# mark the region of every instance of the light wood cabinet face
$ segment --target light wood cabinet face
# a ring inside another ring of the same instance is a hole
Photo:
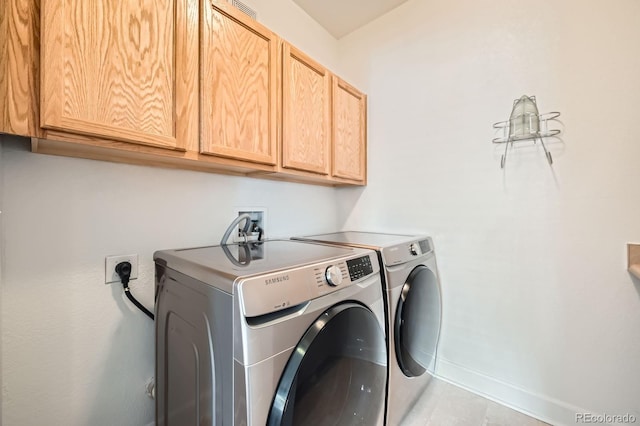
[[[331,77],[327,70],[300,51],[285,43],[283,49],[283,90],[282,167],[328,175],[330,171],[331,114],[330,116]]]
[[[42,127],[175,149],[183,149],[188,139],[195,134],[179,126],[189,126],[180,121],[194,110],[186,104],[197,102],[197,75],[197,39],[189,38],[187,27],[192,26],[194,17],[193,0],[142,0],[133,2],[70,0],[49,0],[42,2],[43,24],[41,119]],[[188,89],[181,84],[192,79]],[[195,12],[197,20],[197,2]]]
[[[333,144],[332,175],[340,178],[358,181],[365,181],[366,177],[366,96],[354,88],[338,78],[334,76],[333,91]]]
[[[277,37],[267,29],[235,9],[223,3],[214,3],[204,0],[202,4],[203,12],[201,55],[201,153],[273,165],[276,165],[277,110]]]
[[[1,0],[0,6],[0,132],[28,136],[39,136],[41,131],[38,118],[38,111],[39,101],[37,94],[39,83],[39,52],[40,46],[39,39],[40,17],[39,2],[19,0]]]

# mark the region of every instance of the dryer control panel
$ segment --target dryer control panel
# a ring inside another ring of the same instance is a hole
[[[243,279],[238,285],[240,300],[244,316],[254,317],[286,309],[328,294],[370,278],[380,270],[376,254],[370,250],[357,249],[360,253],[351,257],[341,258],[268,274]]]
[[[419,238],[399,244],[382,248],[382,254],[384,263],[388,266],[398,265],[422,256],[430,256],[433,252],[433,244],[430,237],[422,237],[424,238]]]

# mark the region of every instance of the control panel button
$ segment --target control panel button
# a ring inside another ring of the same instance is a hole
[[[410,252],[413,256],[417,256],[419,253],[419,248],[418,244],[414,243],[413,242],[410,246],[409,250]]]
[[[333,286],[337,286],[341,284],[343,279],[342,273],[339,267],[335,265],[332,265],[327,268],[325,272],[325,277],[329,285]]]

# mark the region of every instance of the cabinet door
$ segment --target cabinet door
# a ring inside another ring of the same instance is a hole
[[[282,167],[328,175],[330,171],[329,162],[330,156],[331,120],[330,107],[331,85],[330,75],[328,71],[299,50],[285,43],[283,49],[283,94]]]
[[[332,176],[362,182],[366,181],[366,96],[342,80],[334,76],[333,81],[333,139],[332,162]]]
[[[203,17],[201,51],[201,153],[267,164],[276,164],[277,86],[277,55],[278,41],[276,35],[258,23],[227,4],[202,0]]]
[[[175,149],[183,149],[189,139],[197,136],[197,0],[147,0],[123,2],[111,0],[96,1],[76,0],[48,0],[42,2],[42,61],[41,126],[45,128]]]

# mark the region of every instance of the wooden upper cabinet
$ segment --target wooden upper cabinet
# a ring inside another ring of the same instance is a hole
[[[328,70],[291,45],[284,43],[283,47],[282,102],[282,167],[326,175],[330,173],[331,115],[330,111],[331,99],[331,76]]]
[[[0,107],[0,131],[34,137],[31,148],[37,152],[141,163],[164,164],[187,168],[251,174],[268,172],[282,179],[333,185],[366,185],[366,96],[261,24],[223,0],[144,0],[120,2],[112,0],[0,0],[0,40],[0,96],[10,100]]]
[[[332,176],[364,183],[366,179],[366,96],[362,93],[337,77],[333,77],[333,141],[332,164]]]
[[[197,0],[155,0],[127,1],[48,0],[42,2],[42,61],[41,124],[44,128],[174,149],[183,150],[190,139],[197,138],[197,84],[198,42],[197,31],[198,17]]]
[[[201,119],[200,123],[201,153],[266,164],[275,165],[277,160],[277,63],[278,39],[274,33],[226,3],[203,0],[202,7],[201,63]]]

